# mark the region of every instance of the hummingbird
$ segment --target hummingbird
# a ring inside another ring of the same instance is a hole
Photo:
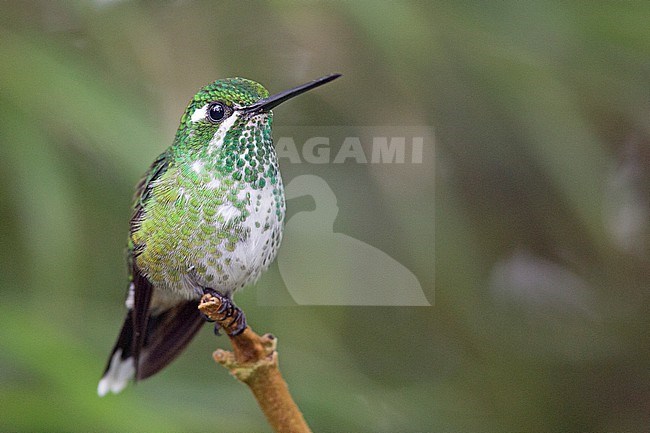
[[[175,359],[193,338],[206,320],[198,309],[199,300],[206,292],[218,296],[234,322],[232,336],[241,333],[247,327],[244,313],[231,301],[234,292],[256,281],[275,259],[282,239],[285,211],[284,188],[272,137],[273,108],[287,100],[338,78],[342,74],[331,74],[272,96],[257,82],[243,78],[220,79],[202,88],[190,101],[182,117],[172,145],[157,157],[136,187],[128,240],[127,259],[129,282],[125,304],[128,312],[97,389],[99,396],[122,391],[130,380],[138,381],[154,375]]]

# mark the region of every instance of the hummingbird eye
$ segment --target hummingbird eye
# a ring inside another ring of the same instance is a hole
[[[220,102],[213,102],[208,106],[206,116],[209,121],[213,123],[218,123],[222,121],[229,116],[230,109],[224,104]]]

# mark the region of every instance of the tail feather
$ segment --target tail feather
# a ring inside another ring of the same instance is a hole
[[[157,316],[150,317],[150,321],[137,375],[138,380],[145,379],[157,373],[175,359],[193,338],[205,321],[198,311],[198,301],[190,301],[179,305]]]
[[[102,377],[98,385],[97,391],[100,398],[110,392],[118,393],[124,389],[130,379],[134,377],[135,373],[135,365],[132,354],[133,336],[133,325],[131,312],[129,309],[117,341],[112,351]]]
[[[198,301],[189,301],[180,304],[156,316],[149,316],[144,334],[138,338],[134,334],[133,313],[130,309],[124,322],[121,332],[112,352],[102,378],[99,383],[97,391],[99,396],[103,396],[110,392],[117,393],[123,390],[131,379],[138,380],[145,379],[160,371],[177,357],[196,334],[205,321],[198,311]],[[138,366],[134,360],[137,355]]]

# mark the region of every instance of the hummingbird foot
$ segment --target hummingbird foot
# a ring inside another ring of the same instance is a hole
[[[246,329],[247,325],[246,319],[242,310],[234,304],[230,297],[223,295],[211,288],[205,288],[204,293],[218,299],[220,304],[219,308],[211,316],[201,313],[207,322],[215,322],[214,331],[215,335],[220,336],[220,329],[224,329],[229,336],[236,336],[240,334]]]
[[[203,295],[208,294],[214,297],[218,297],[221,298],[221,294],[220,296],[214,289],[208,288],[202,288]],[[214,323],[215,319],[211,318],[208,314],[204,313],[201,309],[199,309],[199,313],[203,320],[204,320],[209,323]],[[218,326],[215,326],[215,334],[219,336],[218,330]]]
[[[222,304],[218,311],[219,313],[224,314],[224,321],[230,317],[230,322],[222,326],[229,336],[236,336],[242,333],[247,326],[246,318],[242,310],[234,304],[230,298],[222,297]],[[221,326],[217,323],[215,326],[215,332],[218,336],[218,330]]]

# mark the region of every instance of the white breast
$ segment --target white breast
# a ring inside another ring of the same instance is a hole
[[[254,189],[246,187],[240,191],[238,198],[247,201],[248,217],[241,223],[240,230],[243,238],[237,242],[232,250],[223,247],[223,243],[220,243],[219,253],[211,256],[209,252],[202,262],[206,269],[205,275],[211,275],[210,281],[203,279],[199,283],[205,287],[210,287],[224,293],[230,293],[256,281],[263,271],[267,269],[275,258],[281,242],[285,209],[284,196],[276,192],[282,189],[281,184],[272,185],[268,183],[263,189]],[[232,206],[221,206],[220,211],[227,221],[242,214],[240,210]]]

